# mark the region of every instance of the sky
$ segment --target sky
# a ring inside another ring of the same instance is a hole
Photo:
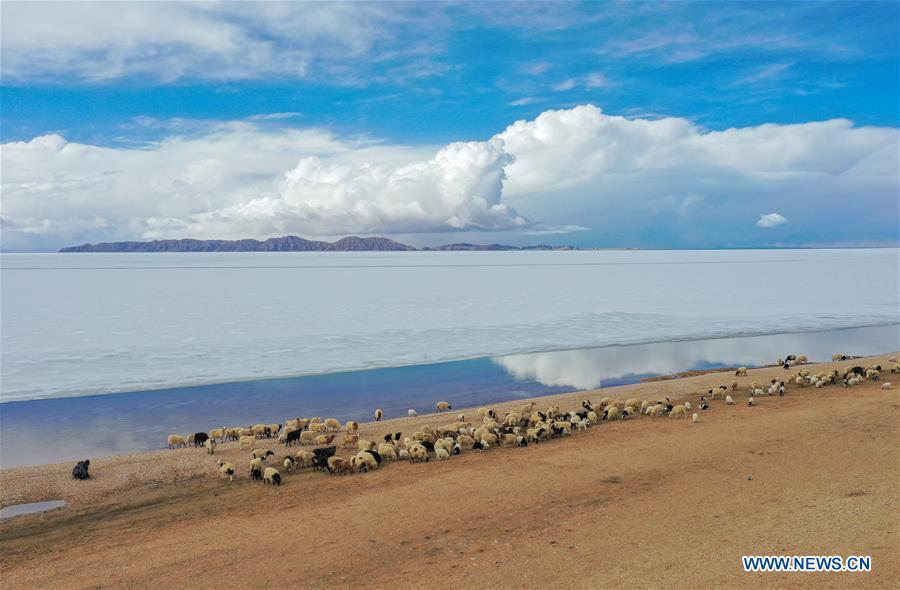
[[[900,6],[897,2],[377,3],[5,2],[0,5],[0,240],[3,251],[47,251],[87,242],[173,238],[262,238],[291,234],[317,239],[380,234],[418,246],[457,242],[572,245],[580,247],[692,248],[822,246],[896,246],[900,240]]]

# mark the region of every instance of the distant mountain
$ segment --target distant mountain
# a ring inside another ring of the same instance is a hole
[[[144,242],[131,241],[87,244],[59,249],[61,253],[144,253],[167,252],[286,252],[309,251],[416,251],[415,247],[403,244],[387,238],[379,237],[362,238],[353,236],[344,238],[334,242],[314,241],[294,236],[286,236],[260,241],[254,239],[226,240],[173,239]],[[521,250],[566,250],[572,247],[556,247],[545,245],[519,247],[499,244],[482,245],[465,243],[458,243],[441,246],[422,248],[426,251],[498,251]]]
[[[522,247],[499,244],[493,244],[483,245],[467,243],[455,243],[434,247],[426,247],[421,249],[427,251],[506,251],[529,250],[548,250],[571,249],[570,247],[556,247],[548,245],[522,246]]]
[[[270,252],[323,251],[412,251],[416,248],[385,238],[379,237],[369,238],[347,237],[332,243],[323,241],[313,241],[294,236],[286,236],[260,241],[253,239],[231,240],[208,240],[186,239],[155,240],[148,242],[139,242],[133,241],[90,244],[63,248],[59,251],[63,253],[78,252],[104,253],[151,252]]]

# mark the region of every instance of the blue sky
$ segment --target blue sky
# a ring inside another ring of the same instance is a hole
[[[584,246],[696,247],[897,243],[897,128],[900,123],[900,10],[896,2],[800,3],[565,3],[217,4],[67,3],[62,5],[2,3],[2,99],[0,125],[3,152],[5,249],[53,249],[73,241],[191,236],[206,237],[378,233],[426,244],[457,240],[571,243]],[[553,163],[576,131],[594,130],[569,157],[596,171],[575,184],[560,180],[561,162]],[[860,202],[873,222],[860,230],[840,224],[841,198]],[[680,152],[702,146],[692,158],[645,164],[638,154]],[[271,155],[271,167],[259,161],[243,166],[242,144]],[[756,159],[767,147],[786,150],[785,167]],[[820,130],[790,126],[843,119],[853,124]],[[408,191],[410,169],[415,190],[442,193],[433,203]],[[541,127],[556,135],[535,152],[531,140],[543,141]],[[447,150],[458,142],[478,142],[476,151]],[[544,172],[525,165],[538,156],[552,167]],[[531,123],[528,129],[506,133],[516,120]],[[676,121],[645,134],[645,123]],[[443,195],[449,180],[466,191]],[[732,155],[713,163],[707,151]],[[744,131],[739,138],[724,133],[733,127]],[[762,132],[775,126],[777,139]],[[220,196],[226,179],[231,194]]]

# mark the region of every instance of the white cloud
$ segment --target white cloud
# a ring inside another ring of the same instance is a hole
[[[2,25],[2,74],[6,80],[55,80],[60,78],[99,82],[135,75],[163,83],[188,78],[238,80],[272,77],[303,78],[323,72],[337,79],[347,74],[349,84],[358,78],[341,70],[340,65],[367,55],[380,60],[404,27],[426,27],[431,20],[408,10],[401,18],[391,6],[368,3],[110,2],[4,2]]]
[[[762,228],[772,228],[787,223],[788,219],[778,213],[772,212],[774,213],[764,214],[760,215],[756,225]]]
[[[574,78],[570,78],[553,85],[552,84],[552,89],[557,92],[562,92],[570,90],[575,87],[577,83]]]
[[[135,147],[103,147],[71,142],[56,134],[1,146],[3,245],[9,249],[52,248],[87,241],[165,237],[263,237],[293,233],[310,236],[331,236],[358,233],[412,234],[426,232],[517,230],[542,233],[590,228],[593,236],[630,244],[633,235],[659,235],[660,245],[725,245],[752,240],[741,221],[765,209],[792,218],[792,234],[820,242],[897,235],[898,130],[856,126],[845,120],[706,131],[685,118],[635,119],[608,115],[592,105],[546,111],[533,120],[520,120],[485,141],[414,147],[381,143],[365,138],[341,137],[325,130],[274,127],[265,121],[207,122],[202,127],[181,122],[167,139]],[[858,223],[845,224],[847,197],[863,195],[853,204]]]

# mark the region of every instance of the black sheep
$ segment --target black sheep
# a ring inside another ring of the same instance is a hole
[[[373,450],[368,450],[370,451],[365,451],[372,455],[376,462],[376,463],[380,465],[382,461],[382,457],[381,456],[378,452]]]
[[[424,446],[428,452],[434,453],[434,445],[432,442],[428,441],[421,441],[422,446]]]
[[[302,431],[298,429],[288,432],[285,438],[284,444],[287,446],[292,446],[293,443],[297,441],[301,438],[301,433]]]
[[[73,478],[81,480],[90,479],[89,471],[89,467],[90,461],[88,460],[78,461],[72,472]]]
[[[194,446],[197,447],[204,446],[205,442],[209,439],[209,435],[205,432],[199,432],[194,434]]]
[[[314,456],[313,461],[313,466],[315,470],[324,470],[328,468],[328,459],[336,454],[336,446],[330,446],[330,447],[313,449]]]
[[[255,469],[251,469],[251,479],[256,480],[261,480],[263,479],[262,475],[262,471],[263,470],[254,468]]]

